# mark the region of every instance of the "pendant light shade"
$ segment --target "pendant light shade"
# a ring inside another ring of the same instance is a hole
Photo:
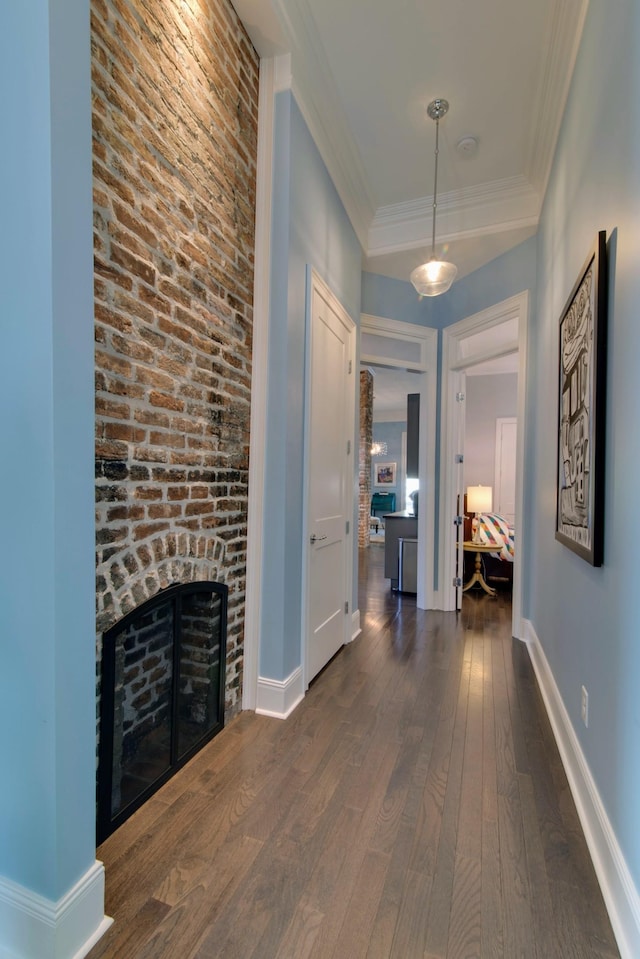
[[[435,296],[445,292],[450,288],[457,274],[457,268],[453,263],[433,258],[412,271],[410,279],[417,292],[424,296]]]
[[[427,112],[430,118],[436,121],[435,171],[434,176],[433,207],[432,236],[432,248],[430,260],[411,271],[410,279],[417,292],[423,296],[435,296],[446,292],[452,284],[457,274],[457,267],[452,263],[437,259],[435,255],[435,245],[437,194],[438,161],[439,149],[439,119],[446,114],[449,108],[448,101],[439,98],[432,101],[427,108]]]

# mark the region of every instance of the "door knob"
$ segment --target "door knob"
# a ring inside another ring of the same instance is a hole
[[[327,535],[319,536],[318,536],[314,533],[315,534],[311,534],[310,539],[311,544],[322,541],[327,539]]]

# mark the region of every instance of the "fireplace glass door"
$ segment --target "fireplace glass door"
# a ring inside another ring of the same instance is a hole
[[[105,634],[103,639],[98,787],[98,842],[102,841],[223,727],[227,586],[215,583],[195,583],[169,587],[129,614]]]

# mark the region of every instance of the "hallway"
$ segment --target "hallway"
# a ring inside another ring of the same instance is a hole
[[[107,911],[116,921],[88,959],[379,959],[614,959],[618,954],[570,793],[524,646],[510,637],[511,604],[506,597],[465,596],[461,615],[419,611],[413,598],[391,594],[382,575],[382,546],[360,551],[361,636],[335,656],[287,722],[243,713],[99,849],[107,877]]]

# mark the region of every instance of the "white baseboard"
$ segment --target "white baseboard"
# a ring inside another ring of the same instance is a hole
[[[355,640],[362,632],[361,628],[360,619],[360,613],[359,609],[352,612],[352,622],[351,641]]]
[[[256,713],[277,718],[285,719],[289,716],[304,697],[302,667],[297,667],[286,680],[275,680],[263,677],[258,677],[257,692]]]
[[[524,619],[525,639],[576,806],[622,959],[636,959],[640,954],[640,898],[601,799],[537,635],[530,621]]]
[[[0,877],[0,959],[83,959],[113,922],[104,915],[104,866],[97,860],[68,893],[56,903],[5,878]]]

